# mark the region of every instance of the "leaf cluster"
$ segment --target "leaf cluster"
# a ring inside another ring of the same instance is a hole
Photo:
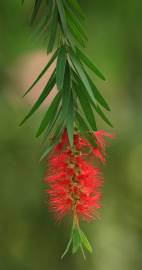
[[[85,260],[86,258],[85,254],[84,249],[88,251],[90,253],[92,253],[92,248],[90,243],[83,231],[81,230],[79,226],[74,226],[74,224],[71,232],[71,234],[70,239],[64,252],[65,253],[63,253],[61,258],[63,259],[65,257],[69,250],[72,245],[72,252],[73,254],[77,252],[80,249]]]
[[[35,0],[34,3],[31,23],[37,24],[38,30],[46,35],[48,44],[47,49],[48,52],[53,52],[52,56],[37,78],[36,79],[26,92],[24,96],[30,92],[48,70],[52,64],[56,61],[56,66],[53,72],[41,94],[29,112],[21,123],[22,124],[33,115],[49,95],[55,86],[57,87],[57,93],[50,105],[47,108],[44,116],[37,132],[37,137],[44,133],[47,139],[47,147],[45,152],[42,156],[42,158],[46,156],[59,141],[64,129],[67,129],[70,144],[73,148],[73,140],[74,130],[76,129],[94,146],[96,145],[92,136],[92,133],[97,130],[96,115],[97,115],[111,127],[113,126],[103,110],[110,111],[110,108],[107,102],[100,92],[89,74],[89,70],[102,80],[105,80],[105,77],[84,51],[84,48],[87,40],[87,36],[83,27],[84,15],[77,1],[78,0],[49,0],[45,2],[44,0]],[[44,15],[39,22],[38,17],[44,4]]]

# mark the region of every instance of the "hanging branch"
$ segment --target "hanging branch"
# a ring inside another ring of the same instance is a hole
[[[50,59],[36,79],[23,96],[28,94],[40,80],[54,62],[56,66],[40,96],[24,119],[21,124],[25,123],[42,104],[56,85],[57,93],[52,102],[48,107],[37,132],[37,137],[45,134],[47,143],[45,151],[40,159],[42,159],[50,153],[48,163],[52,169],[52,176],[49,176],[50,169],[48,170],[46,180],[50,187],[49,195],[52,208],[58,215],[57,219],[62,218],[66,212],[71,211],[73,215],[73,225],[70,240],[66,250],[62,257],[64,256],[73,242],[73,253],[81,248],[84,257],[83,245],[89,252],[93,251],[86,237],[80,228],[79,223],[79,215],[88,220],[92,218],[92,212],[101,206],[99,206],[99,198],[100,196],[99,189],[102,183],[101,171],[88,162],[86,158],[95,160],[97,158],[103,162],[105,161],[105,151],[106,143],[104,137],[112,138],[111,135],[103,131],[97,131],[96,116],[98,115],[111,127],[113,126],[103,110],[110,111],[110,107],[96,86],[94,82],[88,73],[90,69],[96,76],[105,81],[105,77],[102,73],[90,59],[84,51],[87,40],[87,35],[82,27],[84,20],[84,15],[77,1],[78,0],[35,0],[34,3],[31,24],[35,24],[39,33],[42,33],[47,38],[47,52],[52,54]],[[68,202],[63,201],[63,196],[68,197]],[[43,6],[45,10],[40,19],[40,12],[43,12]],[[88,198],[81,199],[88,193]],[[81,193],[84,188],[84,195]],[[86,156],[84,160],[83,155]]]

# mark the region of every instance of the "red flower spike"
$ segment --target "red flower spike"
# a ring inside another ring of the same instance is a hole
[[[105,163],[106,152],[105,152],[107,143],[106,142],[105,137],[112,138],[114,137],[112,135],[104,131],[98,131],[93,134],[95,140],[96,138],[97,147],[93,148],[88,142],[77,133],[74,136],[74,151],[70,147],[66,129],[63,134],[60,142],[53,150],[49,159],[48,164],[49,167],[45,181],[49,186],[47,192],[49,196],[49,200],[50,208],[55,214],[57,220],[61,220],[65,215],[69,213],[76,214],[78,218],[82,218],[88,221],[92,220],[95,216],[97,209],[101,207],[100,201],[101,197],[100,189],[103,183],[103,179],[101,170],[96,165],[94,168],[93,162],[97,157],[101,162]],[[86,151],[87,148],[90,151]],[[90,155],[91,157],[91,163],[90,160]]]
[[[114,136],[101,130],[91,134],[96,143],[96,147],[93,147],[87,140],[83,138],[77,133],[74,136],[74,145],[73,149],[71,148],[66,130],[65,129],[60,141],[53,150],[48,161],[48,169],[45,181],[48,185],[47,193],[49,197],[49,203],[51,211],[54,213],[57,221],[62,220],[64,216],[70,213],[73,217],[73,225],[70,239],[62,258],[66,255],[71,244],[73,245],[73,254],[80,246],[84,257],[83,246],[90,252],[92,252],[91,245],[79,226],[79,219],[81,218],[87,221],[90,221],[97,217],[97,211],[101,206],[101,189],[103,182],[103,178],[101,170],[98,165],[95,165],[96,160],[105,163],[106,159],[106,149],[107,143],[105,138],[114,138]],[[76,247],[76,237],[79,242]]]

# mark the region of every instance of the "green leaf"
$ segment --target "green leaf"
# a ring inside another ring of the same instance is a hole
[[[88,125],[85,121],[81,116],[79,113],[80,112],[77,112],[76,116],[77,118],[78,123],[79,122],[82,127],[83,133],[85,132],[86,133],[87,132],[88,134],[89,129]]]
[[[96,141],[92,135],[93,134],[87,133],[89,134],[85,134],[85,137],[87,141],[89,141],[92,146],[96,148],[97,146],[97,145]]]
[[[82,81],[82,82],[85,87],[85,88],[89,95],[92,100],[94,100],[94,96],[92,92],[92,90],[89,83],[86,75],[80,63],[76,58],[76,57],[73,52],[73,51],[70,50],[70,57],[74,67],[75,67],[75,69],[77,72],[79,76]]]
[[[48,19],[50,18],[49,14],[47,19],[47,14],[46,14],[40,19],[39,23],[35,26],[35,29],[33,29],[33,33],[32,38],[36,39],[37,37],[39,39],[42,34],[43,36],[43,31],[45,28],[46,25],[47,27]]]
[[[30,111],[20,124],[20,126],[36,111],[47,97],[55,85],[56,82],[55,77],[55,69],[51,76],[48,82],[40,96]]]
[[[34,21],[40,8],[42,1],[43,0],[35,0],[35,2],[32,16],[31,20],[31,24],[33,24]]]
[[[84,100],[87,101],[87,104],[90,104],[100,116],[109,126],[113,127],[111,123],[104,113],[103,112],[98,104],[97,104],[93,101],[92,100],[88,94],[85,90],[85,89],[82,83],[80,83],[77,79],[78,84],[79,85],[75,86],[76,92],[79,91],[77,92],[81,91],[79,92],[83,95],[82,96],[84,95]],[[87,110],[86,108],[86,112],[87,114]],[[84,106],[85,108],[85,103]],[[82,98],[83,100],[83,97]],[[89,113],[88,114],[89,116]]]
[[[71,235],[69,241],[65,250],[62,256],[61,255],[61,259],[63,259],[69,250],[71,244],[73,240],[73,237],[74,225],[71,230]]]
[[[97,146],[96,142],[90,133],[89,134],[89,129],[87,129],[88,127],[85,122],[84,120],[78,112],[77,114],[77,126],[79,130],[82,134],[85,139],[89,141],[92,146],[95,147]],[[88,132],[86,132],[87,130]]]
[[[110,111],[110,108],[106,101],[101,94],[93,82],[90,77],[86,74],[87,77],[93,93],[95,98],[99,103],[101,105],[107,110]]]
[[[69,250],[70,247],[72,242],[72,238],[71,237],[64,252],[61,257],[62,260],[66,255]]]
[[[106,80],[104,76],[94,64],[95,63],[91,63],[93,62],[88,58],[89,57],[85,55],[80,49],[76,47],[76,49],[77,53],[80,58],[88,67],[89,68],[100,78],[104,80]]]
[[[76,9],[78,12],[82,13],[82,10],[77,0],[68,0]]]
[[[59,109],[55,114],[53,118],[52,122],[50,121],[46,129],[44,140],[45,142],[47,140],[50,133],[52,132],[54,128],[57,123],[57,120],[59,122],[60,121],[61,109],[60,107]],[[37,134],[36,136],[38,137]]]
[[[45,12],[44,16],[42,16],[39,22],[36,26],[35,30],[33,32],[33,37],[35,38],[39,38],[40,40],[41,35],[42,37],[44,32],[42,31],[47,31],[48,28],[50,24],[52,12],[53,6],[53,0],[48,0],[47,4],[46,13]]]
[[[54,1],[52,0],[48,0],[47,3],[46,14],[47,20],[48,22],[48,16],[49,18],[50,14],[52,14],[52,10],[54,6]]]
[[[89,102],[89,99],[88,101],[85,95],[84,97],[83,91],[81,91],[80,87],[76,87],[76,92],[79,98],[80,103],[84,113],[92,130],[95,131],[97,130],[96,124],[95,117],[93,113],[93,111]]]
[[[62,21],[62,26],[65,36],[68,36],[68,31],[66,19],[65,12],[62,0],[56,0],[57,6],[58,6],[58,10],[60,15],[61,23]]]
[[[86,260],[86,258],[83,247],[81,244],[81,249],[84,260]]]
[[[87,41],[88,39],[78,20],[78,16],[77,18],[74,13],[69,10],[71,9],[67,9],[66,11],[67,15],[67,21],[70,21],[70,24],[75,26],[74,27],[74,28],[76,32],[76,34],[79,34],[80,36],[81,37]]]
[[[111,123],[104,113],[103,112],[98,104],[95,104],[97,103],[93,101],[88,94],[88,91],[87,93],[86,89],[82,83],[74,73],[74,75],[76,80],[78,84],[78,86],[75,85],[75,88],[80,89],[80,92],[85,95],[84,100],[88,100],[88,104],[90,103],[91,105],[101,117],[109,126],[113,127]],[[95,87],[95,85],[92,86]],[[94,89],[95,88],[91,89],[94,90]],[[88,78],[89,80],[89,77]],[[93,85],[93,82],[92,83]],[[77,90],[76,91],[77,93]]]
[[[73,247],[72,252],[74,253],[78,252],[77,251],[81,246],[81,238],[78,228],[74,228],[73,233]]]
[[[58,140],[55,141],[49,144],[46,148],[46,149],[40,158],[40,161],[42,161],[52,150],[57,143],[58,143],[59,139],[58,137]]]
[[[68,20],[68,26],[71,33],[75,40],[79,43],[81,47],[85,47],[84,38],[82,38],[82,36],[74,24],[72,24],[72,22]]]
[[[55,146],[56,145],[57,145],[61,137],[62,133],[64,129],[64,127],[63,123],[59,123],[59,125],[56,130],[53,137],[52,136],[52,140],[50,140],[45,151],[44,152],[41,157],[40,160],[41,161],[50,153]]]
[[[48,47],[48,52],[51,52],[53,49],[55,43],[57,31],[58,23],[58,13],[57,6],[55,6],[53,14],[53,16],[50,27],[50,35]]]
[[[76,0],[64,0],[64,4],[66,1],[67,3],[75,15],[76,14],[79,18],[84,19],[84,15],[81,8],[80,7],[80,6]]]
[[[48,125],[50,121],[51,122],[52,122],[54,118],[55,114],[57,111],[60,103],[61,97],[61,92],[58,92],[58,93],[54,98],[45,115],[40,125],[39,129],[37,133],[37,136],[40,136]]]
[[[61,48],[59,52],[57,63],[56,72],[56,81],[58,90],[61,90],[63,86],[64,77],[65,73],[66,62],[67,58],[66,48],[64,46],[62,47]]]
[[[70,145],[73,146],[73,142],[74,130],[74,103],[73,96],[71,93],[69,108],[68,107],[67,122],[67,131],[69,139]]]
[[[64,82],[63,89],[62,93],[63,91],[62,100],[62,110],[61,114],[63,119],[66,119],[67,117],[68,110],[70,101],[71,93],[71,84],[70,69],[68,62],[66,65],[65,73]]]
[[[107,103],[98,90],[93,82],[90,78],[87,73],[85,73],[87,77],[89,83],[91,87],[93,95],[94,95],[94,97],[99,104],[109,111],[110,111],[110,109]],[[75,79],[77,82],[79,86],[77,87],[80,87],[90,99],[91,104],[94,104],[94,100],[90,98],[90,97],[86,91],[85,87],[82,82],[74,71],[72,71]]]
[[[100,116],[109,126],[113,128],[113,126],[109,120],[103,112],[98,104],[96,105],[94,105],[94,107],[96,111]]]
[[[92,248],[87,238],[81,229],[79,231],[82,243],[87,250],[91,253],[92,253]]]
[[[57,49],[49,61],[43,69],[37,78],[34,82],[25,93],[24,96],[28,94],[30,91],[37,83],[48,69],[56,58],[58,54],[58,49]]]
[[[91,104],[91,105],[100,116],[109,126],[113,127],[111,123],[104,113],[101,109],[100,106],[93,101],[92,100],[88,94],[86,90],[82,84],[82,82],[81,84],[78,80],[78,86],[75,86],[76,90],[76,92],[79,91],[77,92],[81,91],[79,92],[83,95],[82,96],[84,95],[84,98],[82,98],[86,103],[87,101],[86,106],[88,108],[89,108],[89,104]],[[87,114],[87,110],[86,108],[86,112]],[[84,106],[85,108],[85,103]],[[91,116],[91,113],[90,114]]]

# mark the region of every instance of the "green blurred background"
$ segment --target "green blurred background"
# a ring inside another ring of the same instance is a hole
[[[32,1],[25,1],[25,7],[21,7],[20,0],[0,1],[0,137],[0,270],[61,270],[68,269],[81,270],[85,269],[92,270],[142,270],[142,171],[142,122],[141,118],[142,112],[142,31],[142,1],[138,0],[132,1],[127,0],[114,1],[110,0],[80,1],[87,19],[85,25],[89,38],[87,50],[97,64],[106,75],[107,79],[106,83],[95,80],[98,86],[110,104],[112,109],[110,117],[115,127],[113,131],[118,135],[109,150],[109,161],[104,170],[106,180],[103,190],[103,208],[100,212],[102,218],[91,224],[82,224],[83,228],[91,242],[94,250],[92,255],[88,255],[85,262],[80,254],[73,256],[69,254],[62,262],[60,258],[69,236],[70,225],[66,220],[61,224],[55,224],[52,216],[48,211],[45,204],[44,184],[42,180],[44,175],[45,164],[39,164],[39,158],[42,148],[40,140],[35,139],[35,133],[43,112],[39,112],[27,123],[19,129],[18,124],[29,108],[31,101],[22,99],[22,92],[23,86],[20,74],[24,60],[32,55],[41,52],[43,44],[38,40],[31,40],[32,29],[28,27],[31,10]],[[102,122],[98,122],[99,127],[111,131]],[[31,75],[35,72],[33,68]],[[20,61],[22,57],[22,66]]]

